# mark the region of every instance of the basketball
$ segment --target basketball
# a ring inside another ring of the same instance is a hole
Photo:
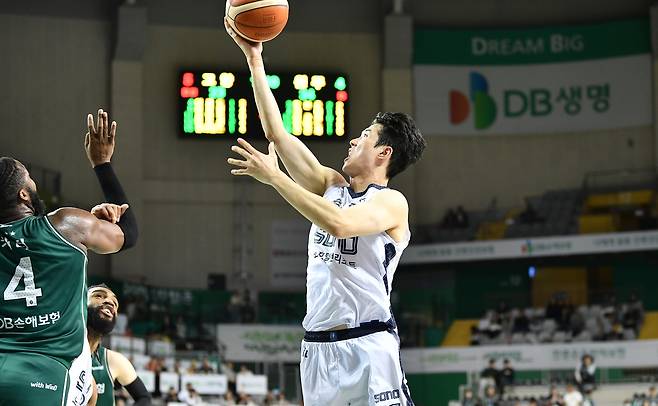
[[[289,8],[287,0],[227,0],[226,5],[226,16],[231,27],[235,32],[244,38],[256,42],[263,42],[271,40],[280,34],[283,30],[287,22]]]

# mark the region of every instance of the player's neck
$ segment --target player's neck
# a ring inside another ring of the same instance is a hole
[[[28,208],[20,206],[12,210],[2,214],[0,217],[0,223],[5,224],[25,218],[35,214]]]
[[[97,351],[99,347],[102,340],[102,335],[88,328],[88,332],[87,336],[90,348],[91,353],[93,353]]]
[[[366,176],[360,176],[350,177],[350,186],[353,191],[357,193],[361,193],[367,189],[369,185],[373,184],[383,186],[387,186],[389,180],[384,176],[379,176],[375,174],[370,174]]]

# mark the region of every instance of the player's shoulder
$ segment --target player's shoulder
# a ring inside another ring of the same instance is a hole
[[[403,193],[397,190],[387,187],[383,187],[385,188],[380,188],[378,192],[373,198],[379,200],[386,201],[392,204],[398,204],[408,206],[407,200]]]
[[[119,352],[108,349],[106,349],[106,355],[108,363],[111,367],[112,371],[119,375],[119,373],[126,373],[129,371],[135,371],[134,367],[129,359],[124,355]]]
[[[85,210],[73,207],[62,207],[52,212],[47,215],[48,219],[53,223],[57,223],[62,222],[73,220],[85,220],[90,219],[91,213]]]
[[[88,231],[93,227],[95,217],[89,212],[78,208],[70,207],[63,207],[52,212],[47,215],[48,220],[56,230],[63,234],[68,238],[76,241],[79,239],[75,236]]]
[[[119,352],[104,347],[105,349],[108,360],[112,359],[118,362],[126,362],[130,363],[130,361],[126,356]]]

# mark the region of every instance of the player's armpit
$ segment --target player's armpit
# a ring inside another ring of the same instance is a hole
[[[327,167],[323,167],[324,171],[324,189],[321,194],[322,196],[331,186],[349,186],[349,182],[346,180],[344,176],[337,171],[331,168]]]
[[[357,236],[377,234],[377,233],[394,231],[401,227],[407,227],[408,221],[408,205],[404,196],[398,191],[389,189],[379,192],[371,199],[367,202],[339,210],[338,217],[331,222],[333,230],[325,230],[337,238],[348,238]]]
[[[107,221],[97,219],[94,215],[87,211],[75,208],[63,208],[49,214],[49,218],[54,227],[68,240],[76,246],[85,248],[99,254],[108,254],[118,252],[124,244],[124,237],[123,232],[120,227]]]

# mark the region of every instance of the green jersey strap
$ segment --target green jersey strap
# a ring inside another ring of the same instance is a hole
[[[92,374],[96,382],[98,395],[96,406],[115,406],[114,395],[114,379],[112,376],[107,358],[107,350],[105,347],[99,346],[96,352],[92,354]]]

